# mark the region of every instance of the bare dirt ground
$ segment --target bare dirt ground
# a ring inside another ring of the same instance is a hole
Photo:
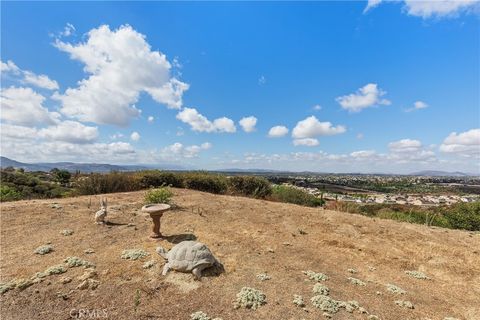
[[[99,195],[55,200],[21,201],[1,204],[1,283],[31,276],[61,262],[68,256],[77,256],[95,264],[99,283],[96,289],[76,289],[85,270],[81,267],[71,268],[65,273],[51,276],[23,290],[15,288],[0,296],[1,319],[59,319],[105,317],[109,319],[189,319],[191,313],[201,310],[213,318],[238,319],[324,319],[323,313],[310,303],[314,282],[306,277],[302,271],[311,270],[324,273],[330,277],[324,284],[330,288],[330,297],[339,300],[355,300],[370,313],[382,319],[423,319],[442,320],[446,317],[471,320],[480,319],[480,235],[476,233],[428,227],[319,209],[232,196],[221,196],[176,188],[174,201],[180,208],[166,213],[162,219],[162,231],[168,238],[161,241],[149,240],[150,220],[141,213],[143,192],[108,194],[108,226],[93,224],[93,214],[98,209]],[[207,276],[196,282],[191,275],[172,271],[165,277],[160,275],[164,260],[154,252],[158,244],[170,249],[177,242],[187,239],[192,235],[207,245],[224,265],[227,271],[219,276]],[[266,295],[268,303],[255,310],[232,308],[238,291],[245,286],[261,289]],[[147,257],[136,261],[120,259],[124,249],[142,249],[151,254]],[[368,315],[341,309],[332,319],[367,319]],[[53,245],[54,251],[45,255],[34,254],[34,249],[49,242]],[[405,270],[420,270],[431,280],[419,280],[405,274]],[[386,291],[386,284],[394,284],[405,290],[407,294],[397,295]],[[302,295],[306,303],[305,311],[292,303],[294,293]],[[394,300],[407,300],[413,303],[414,310],[395,305]],[[365,287],[352,284],[347,277],[354,277],[366,282]],[[255,275],[266,272],[271,276],[271,280],[261,281]],[[143,269],[144,262],[152,259],[157,262],[151,269]],[[75,232],[68,237],[61,234],[63,229],[71,229]],[[70,277],[73,281],[63,284],[59,281],[63,277]],[[86,254],[85,249],[93,249],[94,253]],[[91,197],[93,207],[87,208]],[[348,269],[358,270],[353,275]]]

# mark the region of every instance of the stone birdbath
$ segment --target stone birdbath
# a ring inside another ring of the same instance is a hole
[[[160,231],[160,219],[165,211],[169,210],[170,209],[170,205],[161,203],[163,204],[148,204],[143,206],[141,210],[149,214],[153,221],[152,234],[150,237],[155,239],[162,238],[162,235]]]

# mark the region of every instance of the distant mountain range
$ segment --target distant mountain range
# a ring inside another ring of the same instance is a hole
[[[248,169],[232,168],[226,169],[216,170],[214,171],[220,172],[243,173],[281,173],[304,174],[331,174],[333,173],[324,172],[302,171],[289,171],[262,169]],[[440,177],[438,176],[459,177],[475,176],[477,175],[467,173],[459,172],[433,171],[435,170],[427,170],[406,174],[401,174],[408,176],[433,176]],[[352,172],[350,173],[334,173],[332,174],[345,175],[354,175],[358,176],[371,175],[388,176],[397,174],[377,173],[366,173]]]
[[[115,165],[109,164],[87,163],[60,162],[52,163],[26,163],[20,162],[4,157],[0,157],[0,166],[3,168],[8,167],[21,168],[27,171],[49,171],[55,168],[72,172],[78,171],[86,173],[94,172],[98,173],[114,171],[134,171],[150,169],[179,170],[185,170],[185,167],[169,164],[149,166],[145,165]]]
[[[461,172],[449,172],[443,171],[425,170],[427,171],[423,171],[415,172],[408,175],[421,176],[449,176],[456,177],[469,176],[473,176],[475,175]]]
[[[253,168],[249,169],[235,168],[227,168],[225,169],[211,170],[217,172],[236,173],[269,173],[282,172],[284,173],[289,171],[285,171],[270,169],[257,169]]]
[[[153,169],[172,170],[195,170],[194,168],[181,166],[172,164],[144,165],[119,165],[92,163],[55,162],[53,163],[25,163],[13,160],[2,156],[0,159],[0,166],[3,168],[7,167],[22,168],[27,171],[49,171],[56,168],[72,172],[79,171],[84,173],[88,173],[92,172],[99,173],[114,171],[133,171]],[[226,169],[212,170],[210,171],[237,173],[271,173],[314,174],[328,174],[308,171],[300,172],[287,171],[268,169],[251,169],[230,168]],[[413,176],[442,176],[461,177],[474,176],[476,175],[460,172],[452,172],[428,170],[407,174]],[[350,173],[350,175],[365,175],[365,173]],[[376,173],[376,175],[390,175],[388,174]]]

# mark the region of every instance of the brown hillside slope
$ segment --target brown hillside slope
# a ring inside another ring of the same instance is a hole
[[[176,188],[174,201],[181,209],[167,212],[162,219],[162,230],[168,237],[165,241],[149,240],[150,222],[141,212],[143,192],[107,194],[109,207],[107,220],[113,223],[107,227],[93,224],[93,214],[98,208],[99,197],[81,197],[56,200],[60,207],[52,207],[53,200],[22,201],[1,204],[1,282],[29,277],[61,262],[68,256],[77,256],[95,264],[99,283],[97,289],[76,289],[84,272],[82,267],[68,269],[66,273],[52,276],[23,290],[13,289],[0,296],[1,319],[68,319],[80,316],[78,309],[101,312],[104,308],[108,319],[189,319],[192,312],[202,310],[212,317],[227,319],[324,319],[323,312],[314,308],[310,302],[314,283],[301,272],[307,270],[324,273],[330,277],[324,284],[330,288],[330,297],[339,300],[356,300],[370,313],[382,319],[423,319],[442,320],[447,316],[462,319],[480,319],[480,237],[478,233],[433,228],[299,206],[238,197],[222,196]],[[225,266],[226,272],[219,276],[208,276],[194,282],[191,274],[170,273],[165,277],[160,275],[164,260],[153,251],[159,244],[168,248],[187,237],[191,233],[208,246]],[[244,285],[260,289],[267,295],[267,303],[256,310],[233,309],[236,294]],[[138,261],[123,260],[120,256],[124,249],[142,248],[151,255]],[[341,309],[332,319],[367,319],[367,315]],[[45,255],[34,254],[34,249],[51,241],[55,251]],[[431,280],[419,280],[405,274],[405,270],[419,270],[429,276]],[[292,304],[294,294],[302,295],[306,303],[306,311]],[[403,295],[396,295],[385,290],[387,284],[395,284],[407,292]],[[413,310],[395,305],[395,300],[409,300],[416,306]],[[347,277],[357,278],[367,283],[364,287],[352,284]],[[266,272],[271,276],[271,280],[259,281],[255,275]],[[142,268],[144,262],[154,259],[157,265],[149,269]],[[75,230],[71,236],[65,236],[59,232],[65,229]],[[64,284],[60,283],[61,277],[70,277],[72,282]],[[85,249],[93,249],[95,253],[85,254]],[[92,208],[86,207],[92,198]],[[347,269],[357,269],[353,275]]]

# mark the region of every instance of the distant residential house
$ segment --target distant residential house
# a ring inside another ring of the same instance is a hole
[[[411,203],[411,204],[420,206],[425,204],[424,203],[421,199],[415,199],[409,203]]]
[[[375,199],[375,203],[379,203],[380,204],[385,203],[385,198],[381,197],[379,197]]]

